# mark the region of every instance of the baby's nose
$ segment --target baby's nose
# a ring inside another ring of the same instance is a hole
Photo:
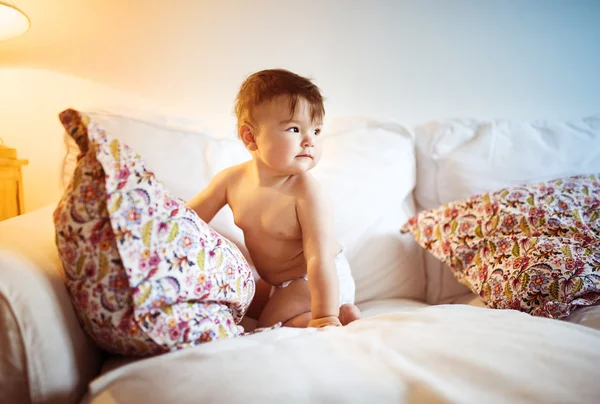
[[[303,139],[302,146],[305,147],[313,147],[314,144],[313,143],[311,138],[309,137],[307,137]]]

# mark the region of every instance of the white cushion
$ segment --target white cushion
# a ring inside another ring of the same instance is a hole
[[[324,131],[324,152],[322,160],[312,172],[330,194],[334,204],[336,232],[346,251],[357,285],[356,302],[387,298],[425,299],[425,283],[421,250],[409,235],[401,235],[398,229],[405,220],[415,213],[411,194],[415,181],[415,161],[411,133],[401,125],[358,118],[340,118],[327,125]],[[113,135],[134,148],[173,194],[187,200],[201,190],[217,172],[228,166],[248,160],[250,156],[241,141],[233,136],[220,138],[207,133],[198,122],[136,111],[109,111],[95,110],[85,112]],[[234,225],[231,210],[227,207],[220,211],[211,223],[216,230],[236,243],[250,261],[247,251],[243,245],[243,233]],[[65,177],[70,177],[70,166],[65,164]],[[65,161],[74,161],[74,155],[66,157]]]
[[[530,316],[514,310],[496,310],[457,305],[416,308],[392,308],[394,302],[389,302],[390,312],[361,320],[347,326],[322,329],[302,329],[284,328],[240,338],[226,339],[122,366],[94,380],[90,385],[90,403],[138,402],[185,402],[246,403],[251,402],[284,403],[478,403],[562,403],[566,402],[597,403],[600,392],[598,363],[600,359],[600,332],[561,321]]]
[[[540,120],[524,121],[496,120],[487,121],[467,120],[451,120],[435,121],[415,128],[417,159],[417,180],[415,195],[418,210],[435,208],[446,203],[507,186],[553,179],[558,177],[600,172],[600,115],[580,119],[567,121],[544,121]],[[433,304],[450,302],[469,291],[455,280],[449,268],[427,253],[425,258],[427,275],[427,302]]]
[[[406,298],[423,300],[425,296],[425,282],[421,249],[410,236],[400,234],[398,229],[415,211],[411,194],[415,183],[415,160],[411,133],[403,125],[359,118],[340,118],[333,121],[331,126],[324,128],[323,158],[313,173],[332,197],[335,213],[336,234],[345,247],[356,283],[356,302],[360,302],[389,298]]]
[[[78,403],[85,391],[90,380],[98,373],[101,363],[101,353],[80,327],[63,281],[63,275],[56,247],[52,215],[54,205],[33,212],[0,222],[0,403]]]
[[[185,200],[191,199],[218,171],[228,166],[239,163],[250,158],[242,143],[234,138],[218,138],[208,133],[198,121],[177,117],[148,113],[136,110],[115,111],[111,110],[93,110],[84,112],[105,129],[138,152],[172,194]],[[71,137],[67,142],[68,156],[65,161],[73,161],[79,151]],[[70,182],[72,170],[71,166],[65,168],[63,178]]]

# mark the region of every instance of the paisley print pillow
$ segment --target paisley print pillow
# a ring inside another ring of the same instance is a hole
[[[73,305],[83,327],[96,343],[106,350],[120,355],[151,355],[179,349],[220,338],[240,336],[244,330],[238,324],[252,300],[255,286],[250,267],[235,245],[214,231],[180,200],[171,196],[134,151],[111,136],[87,117],[74,110],[66,110],[60,114],[60,121],[81,149],[73,177],[54,213],[56,241]]]
[[[575,307],[596,304],[600,299],[600,193],[599,174],[565,178],[536,184],[511,187],[473,197],[419,213],[404,224],[401,231],[411,233],[419,244],[449,266],[457,279],[485,301],[489,307],[520,310],[538,316],[557,318],[566,318]]]

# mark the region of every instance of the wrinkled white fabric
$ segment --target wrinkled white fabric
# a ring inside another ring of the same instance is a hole
[[[600,331],[556,320],[537,318],[519,312],[494,310],[461,305],[420,308],[364,319],[342,328],[312,329],[281,329],[232,340],[221,341],[127,365],[101,376],[92,383],[90,400],[93,404],[138,402],[141,397],[151,397],[154,402],[225,402],[229,403],[266,402],[287,402],[466,403],[539,403],[600,402],[600,367]]]

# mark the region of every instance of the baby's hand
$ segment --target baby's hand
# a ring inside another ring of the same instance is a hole
[[[313,319],[308,323],[308,327],[321,328],[329,326],[342,326],[337,316],[326,316],[326,317],[316,318],[318,319]]]

